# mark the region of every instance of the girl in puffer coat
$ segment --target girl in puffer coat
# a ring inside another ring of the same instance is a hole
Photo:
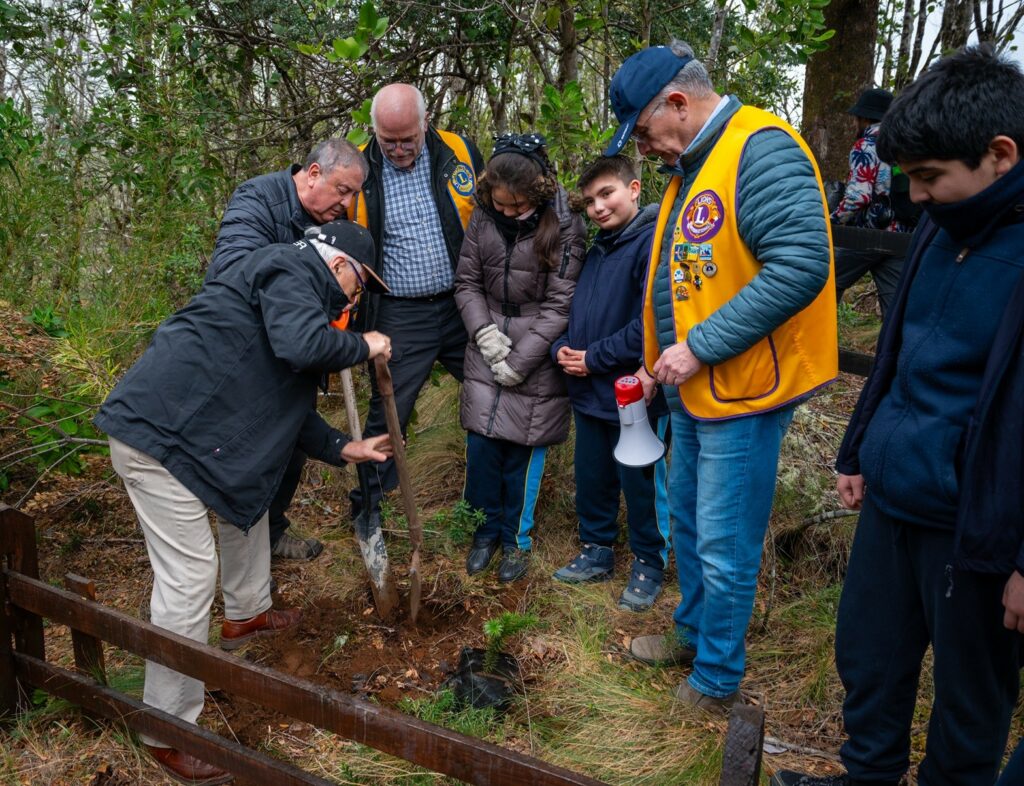
[[[456,300],[471,340],[466,349],[464,385],[461,394],[461,423],[468,433],[465,499],[472,508],[483,510],[485,518],[476,531],[466,568],[470,576],[485,569],[500,546],[504,552],[497,578],[506,583],[526,575],[534,512],[548,446],[567,439],[570,414],[564,376],[549,356],[551,344],[566,330],[571,298],[585,253],[583,220],[570,211],[567,194],[558,184],[540,134],[505,135],[497,139],[493,154],[477,186],[477,207],[467,228],[456,275]]]

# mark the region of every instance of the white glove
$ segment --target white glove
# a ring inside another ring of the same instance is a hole
[[[512,342],[510,338],[499,330],[495,324],[491,323],[479,329],[475,336],[475,341],[486,363],[491,366],[507,357],[511,350]]]
[[[497,383],[505,387],[511,387],[520,384],[526,378],[522,374],[516,371],[503,359],[491,365],[491,369]]]

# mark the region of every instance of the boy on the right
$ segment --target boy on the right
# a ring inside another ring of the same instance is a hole
[[[911,732],[922,659],[932,645],[934,692],[925,755],[916,775],[919,786],[991,786],[997,775],[1019,686],[1019,632],[1024,632],[1024,217],[1024,76],[1019,67],[978,46],[940,60],[894,101],[881,126],[877,149],[884,160],[897,163],[911,179],[911,197],[926,211],[910,249],[900,285],[880,336],[875,364],[855,410],[838,457],[838,491],[844,506],[861,511],[838,612],[836,664],[845,689],[844,720],[849,737],[840,752],[848,774],[821,778],[783,771],[772,777],[775,786],[896,786],[909,768]]]

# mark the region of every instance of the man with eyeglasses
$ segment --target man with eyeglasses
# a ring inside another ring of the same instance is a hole
[[[295,448],[331,465],[384,460],[392,453],[387,435],[354,441],[322,420],[315,410],[316,388],[324,375],[390,352],[390,340],[381,334],[339,331],[329,323],[352,306],[361,286],[383,293],[387,288],[373,272],[374,243],[366,230],[348,221],[333,221],[295,244],[271,244],[207,282],[192,300],[158,327],[149,346],[102,405],[94,423],[109,436],[111,460],[135,508],[153,571],[150,620],[153,624],[206,645],[219,566],[225,613],[218,644],[231,652],[251,640],[298,626],[301,610],[273,608],[270,589],[269,506]],[[155,663],[146,663],[144,702],[193,724],[204,703],[204,683]],[[227,774],[184,751],[171,748],[159,736],[142,738],[151,754],[177,781],[210,784],[228,782]],[[218,547],[208,518],[210,509],[217,513]]]
[[[659,156],[670,176],[655,228],[644,303],[644,367],[638,372],[650,393],[661,382],[671,409],[672,453],[668,480],[674,549],[682,597],[669,635],[640,636],[630,643],[633,656],[646,663],[692,664],[692,673],[673,692],[679,702],[721,714],[737,700],[745,665],[744,639],[753,606],[763,540],[771,510],[780,444],[798,403],[837,377],[837,326],[827,207],[818,170],[806,144],[788,124],[771,114],[715,93],[707,71],[687,45],[675,41],[671,47],[650,47],[628,58],[612,79],[609,97],[620,124],[605,155],[617,154],[632,135],[641,154]]]
[[[291,243],[301,239],[309,226],[325,224],[342,216],[358,192],[367,173],[366,161],[356,146],[341,138],[330,138],[316,145],[302,165],[294,164],[286,169],[253,178],[240,185],[233,194],[224,213],[205,281],[214,279],[244,260],[255,250],[276,243]],[[290,521],[286,514],[298,485],[306,457],[298,450],[290,461],[277,495],[271,504],[269,534],[273,557],[280,559],[310,560],[323,552],[323,544],[316,539],[298,537],[288,532]]]
[[[371,105],[373,133],[364,148],[370,171],[347,215],[370,230],[377,244],[377,267],[391,292],[368,298],[356,321],[390,335],[395,345],[390,365],[396,405],[403,432],[407,427],[415,402],[437,361],[461,382],[467,336],[454,299],[454,275],[465,231],[474,206],[475,179],[482,170],[482,159],[476,146],[463,136],[430,126],[422,93],[410,84],[394,83],[379,89]],[[357,533],[379,530],[381,496],[398,485],[393,461],[360,469],[360,485],[350,495]],[[375,383],[365,433],[369,435],[384,433],[387,428],[381,399]]]

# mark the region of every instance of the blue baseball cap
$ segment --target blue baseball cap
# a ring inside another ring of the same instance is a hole
[[[612,109],[620,124],[610,143],[604,152],[604,156],[613,156],[619,153],[629,139],[641,112],[693,57],[676,55],[668,46],[653,46],[645,49],[629,57],[616,72],[611,82],[609,94]]]

